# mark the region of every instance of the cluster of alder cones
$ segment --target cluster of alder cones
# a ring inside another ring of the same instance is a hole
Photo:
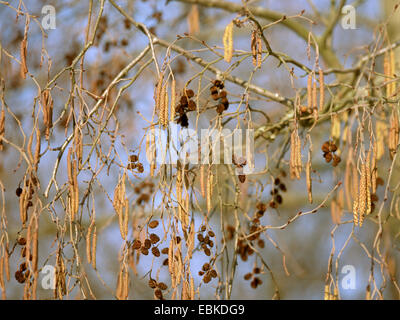
[[[213,231],[208,231],[208,234],[204,236],[204,234],[202,234],[206,231],[206,227],[202,225],[201,229],[201,233],[198,234],[197,237],[205,254],[205,255],[210,256],[211,254],[211,252],[210,247],[211,249],[214,245],[214,244],[213,240],[211,240],[215,235]]]
[[[15,278],[18,282],[22,284],[23,283],[28,279],[29,279],[31,274],[29,269],[27,269],[27,264],[24,260],[20,265],[19,269],[15,272]],[[17,243],[23,247],[21,251],[21,255],[24,259],[26,255],[26,239],[22,237],[18,239]],[[29,256],[30,260],[32,260],[32,255]]]
[[[150,288],[154,289],[154,295],[157,299],[161,300],[165,300],[164,299],[162,292],[168,289],[168,286],[163,282],[158,282],[154,279],[150,278],[148,284]]]
[[[338,149],[335,143],[331,141],[326,141],[322,146],[321,148],[323,152],[323,158],[324,156],[326,162],[328,163],[332,161],[332,166],[335,167],[341,162],[341,160],[340,156],[336,155],[335,153],[337,150]]]
[[[148,239],[145,239],[143,243],[139,240],[138,239],[134,240],[132,247],[135,250],[140,250],[140,253],[144,255],[148,255],[149,253],[150,248],[152,253],[155,257],[160,257],[160,252],[158,248],[155,246],[160,240],[159,236],[154,233],[151,233]],[[151,227],[155,228],[156,227],[155,223],[154,225],[150,226]],[[158,226],[158,221],[157,224]]]
[[[252,271],[252,272],[245,274],[244,278],[247,282],[248,281],[252,279],[252,280],[250,284],[253,289],[255,289],[258,287],[256,286],[262,285],[262,280],[258,277],[254,275],[259,274],[260,274],[261,270],[259,267],[254,267]]]
[[[138,169],[137,170],[139,173],[143,173],[144,171],[143,164],[137,161],[139,160],[139,159],[137,155],[130,155],[129,159],[129,163],[127,167],[128,170]]]
[[[287,191],[286,186],[279,178],[275,178],[274,183],[274,187],[270,192],[272,198],[269,204],[270,207],[275,209],[283,202],[283,198],[281,194],[280,195],[280,191],[286,192]]]
[[[224,83],[220,80],[215,80],[214,79],[213,84],[210,88],[211,96],[214,101],[215,101],[219,100],[219,104],[216,106],[216,110],[218,114],[222,114],[223,112],[229,108],[229,102],[227,98],[227,93],[224,89]]]
[[[175,111],[176,114],[179,114],[179,119],[178,117],[177,123],[181,125],[181,127],[188,127],[188,118],[186,113],[189,111],[195,111],[196,109],[196,104],[193,100],[194,95],[194,91],[190,89],[186,89],[181,95],[179,104],[176,106]]]

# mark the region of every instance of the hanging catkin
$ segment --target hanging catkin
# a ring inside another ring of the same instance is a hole
[[[164,101],[165,106],[164,107],[164,119],[163,126],[165,129],[168,125],[169,119],[168,120],[169,113],[168,115],[169,107],[169,101],[168,90],[169,88],[168,83],[167,81],[165,92],[164,91],[165,96]]]
[[[176,80],[174,79],[172,80],[171,91],[171,106],[170,121],[173,122],[175,117],[175,113],[176,95]]]
[[[325,90],[324,83],[324,76],[323,71],[320,67],[319,69],[319,95],[320,93],[319,100],[319,111],[322,112],[324,107]]]
[[[211,210],[212,208],[212,198],[213,178],[213,174],[211,168],[211,166],[210,165],[208,169],[207,180],[207,197],[206,201],[207,205],[207,210],[208,214]]]
[[[92,221],[88,228],[86,235],[86,252],[87,262],[90,263],[91,263],[92,254],[91,253],[92,246],[91,245],[91,235],[94,223],[94,220],[92,220]]]
[[[389,150],[391,159],[393,159],[397,149],[399,141],[399,122],[398,113],[395,107],[393,109],[390,120],[390,125],[388,143]]]
[[[377,149],[376,145],[376,141],[374,141],[373,146],[373,151],[371,167],[371,193],[374,194],[376,193],[377,184],[376,182],[378,177],[377,172],[377,164],[376,149]]]
[[[96,258],[97,240],[97,228],[95,227],[93,232],[92,245],[92,249],[91,253],[92,255],[91,260],[92,266],[95,270],[96,268]]]
[[[43,91],[41,96],[41,100],[43,111],[43,120],[45,127],[45,137],[47,141],[49,139],[50,129],[51,129],[53,125],[52,121],[53,107],[53,102],[50,91],[49,89]]]
[[[160,123],[164,129],[167,125],[168,121],[168,101],[167,84],[168,82],[166,81],[162,86],[161,93],[160,91],[159,111],[159,117]]]
[[[195,34],[199,33],[199,29],[200,29],[198,6],[196,5],[192,5],[191,9],[187,17],[187,19],[189,30],[189,34]]]
[[[259,68],[261,67],[262,57],[262,43],[261,38],[257,30],[253,30],[251,36],[251,44],[252,56],[252,60],[253,66]]]
[[[80,168],[82,163],[82,159],[83,145],[82,139],[83,139],[81,130],[79,130],[79,126],[76,126],[75,128],[74,143],[75,155],[76,155],[79,167]]]
[[[314,79],[312,89],[312,108],[314,111],[317,110],[317,83],[315,79],[315,73],[314,75]]]
[[[26,33],[25,35],[22,41],[21,40],[20,48],[21,64],[20,73],[22,78],[25,79],[26,79],[26,73],[28,72],[27,63],[26,65],[27,47],[27,40]]]
[[[395,58],[394,51],[392,50],[390,50],[390,75],[391,77],[395,77]],[[390,90],[390,95],[394,95],[396,91],[396,81],[392,81],[390,84],[391,89]]]
[[[233,52],[233,22],[231,22],[226,26],[223,37],[224,53],[224,58],[226,62],[230,63],[232,58]]]
[[[35,169],[36,172],[38,169],[38,165],[40,161],[40,157],[41,143],[41,139],[40,130],[38,127],[36,130],[36,144],[34,156],[34,161],[33,161]]]
[[[308,158],[306,166],[306,176],[307,190],[309,203],[312,203],[313,201],[312,193],[312,189],[311,170],[311,151],[309,150],[308,154]]]
[[[67,165],[69,184],[69,212],[71,220],[73,221],[75,220],[75,216],[78,211],[79,207],[79,194],[77,178],[77,162],[74,156],[72,147],[68,150]]]
[[[206,197],[206,193],[205,176],[205,166],[206,165],[202,164],[200,166],[200,184],[201,194],[204,199]]]
[[[312,80],[313,74],[311,73],[308,74],[307,85],[307,107],[309,111],[312,110],[312,93],[313,95],[312,88]]]
[[[361,227],[363,223],[365,216],[371,212],[371,192],[370,194],[371,185],[370,159],[371,152],[368,152],[368,156],[364,161],[361,166],[361,173],[359,187],[358,196],[353,205],[353,214],[354,224]]]
[[[163,73],[160,73],[159,78],[156,85],[154,93],[155,107],[155,108],[158,113],[160,109],[160,104],[162,96],[163,80]]]
[[[290,161],[289,166],[290,164],[290,173],[291,179],[300,179],[300,174],[302,169],[301,154],[301,142],[297,132],[297,128],[294,128],[291,134],[291,140],[290,142],[291,146]]]
[[[113,205],[118,217],[119,221],[120,234],[123,240],[126,240],[127,235],[128,231],[129,209],[129,201],[126,197],[125,184],[125,172],[114,190],[114,196]]]
[[[4,137],[5,129],[5,112],[4,108],[2,108],[0,118],[0,151],[3,150],[3,143],[2,138]]]
[[[176,189],[178,208],[178,217],[180,218],[182,215],[182,176],[182,170],[178,168],[177,172],[176,183]]]

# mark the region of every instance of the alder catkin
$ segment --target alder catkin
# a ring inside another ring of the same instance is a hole
[[[388,143],[389,150],[391,159],[393,159],[397,149],[399,142],[399,121],[398,114],[396,109],[393,109],[390,120],[390,125]]]
[[[22,78],[25,79],[26,79],[26,73],[28,72],[27,63],[26,65],[27,47],[27,40],[26,33],[25,35],[22,41],[21,40],[20,48],[21,64],[20,73]]]
[[[290,159],[289,167],[290,165],[290,173],[291,179],[300,179],[301,169],[302,171],[301,152],[301,142],[297,132],[296,128],[292,130],[290,144],[291,148]]]
[[[226,62],[230,63],[233,55],[233,22],[231,22],[226,26],[223,37],[224,53],[224,58]]]
[[[317,82],[315,80],[315,76],[314,79],[312,90],[312,108],[313,110],[317,110]]]
[[[171,106],[170,121],[173,122],[175,117],[175,113],[176,95],[176,80],[174,79],[172,80],[171,91]]]
[[[206,201],[207,205],[207,210],[208,214],[211,210],[212,208],[212,198],[213,178],[213,174],[211,170],[211,166],[210,165],[208,169],[207,180],[207,197]]]
[[[200,184],[201,194],[204,199],[206,197],[206,193],[205,176],[205,166],[206,165],[202,164],[200,166]]]
[[[306,166],[306,176],[307,190],[309,203],[312,203],[313,201],[312,192],[312,188],[311,171],[311,154],[309,151],[308,160]]]
[[[312,73],[310,73],[308,74],[307,87],[307,106],[308,110],[311,110],[312,108],[312,97],[313,93],[312,88],[312,77],[313,77]]]
[[[392,50],[390,50],[390,76],[391,78],[395,77],[395,58],[394,51]],[[390,88],[390,96],[394,95],[396,90],[396,81],[393,81],[389,84]]]
[[[319,69],[319,95],[320,93],[319,100],[319,111],[322,112],[324,107],[325,90],[324,83],[324,76],[323,71],[320,67]]]
[[[95,227],[93,232],[92,245],[92,250],[91,255],[92,253],[91,261],[93,268],[96,269],[96,258],[97,240],[97,228]]]
[[[3,139],[5,131],[5,112],[4,107],[1,111],[0,120],[0,151],[3,150]]]
[[[160,104],[162,96],[163,82],[163,73],[161,73],[157,82],[155,89],[154,97],[155,103],[155,108],[158,113],[160,110]]]
[[[86,250],[87,262],[90,263],[91,263],[92,254],[91,253],[91,234],[93,226],[93,221],[92,221],[87,231],[86,236]]]
[[[199,17],[198,6],[196,5],[192,5],[189,13],[187,19],[189,30],[189,34],[198,34],[199,32],[200,26]]]
[[[159,117],[160,123],[164,129],[167,125],[168,121],[168,103],[167,99],[168,95],[167,90],[167,81],[166,83],[162,85],[162,88],[160,93],[159,110]]]

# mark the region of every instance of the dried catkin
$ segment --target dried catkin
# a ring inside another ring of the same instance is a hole
[[[3,292],[4,292],[5,285],[4,280],[4,266],[3,268],[4,261],[3,257],[4,256],[0,257],[0,287]]]
[[[324,290],[324,300],[330,300],[331,295],[330,293],[329,286],[330,285],[326,284]]]
[[[20,209],[20,215],[21,223],[24,228],[27,220],[27,215],[29,199],[29,193],[27,189],[28,188],[23,188],[22,192],[19,199]],[[26,182],[26,177],[24,180],[24,186]]]
[[[325,91],[324,82],[324,76],[323,71],[320,67],[319,69],[319,95],[320,93],[319,100],[319,109],[322,113],[324,106]]]
[[[155,103],[155,108],[158,113],[160,109],[160,104],[162,96],[163,82],[163,73],[161,73],[157,82],[155,89],[154,97]]]
[[[313,110],[317,110],[317,82],[315,80],[315,76],[314,74],[314,78],[312,90],[312,108]]]
[[[207,210],[208,214],[211,210],[212,208],[212,198],[213,178],[213,174],[211,168],[211,166],[210,165],[208,169],[207,180],[207,197],[206,201],[207,205]]]
[[[92,221],[87,231],[86,238],[86,252],[87,262],[90,263],[91,263],[92,254],[91,253],[91,235],[94,223],[94,221]]]
[[[186,190],[185,205],[185,207],[183,211],[182,209],[182,214],[181,221],[183,230],[187,230],[186,229],[189,223],[189,194]]]
[[[308,74],[307,87],[307,106],[308,110],[312,110],[312,96],[313,92],[312,87],[312,81],[313,77],[312,73],[310,73]]]
[[[150,142],[151,148],[151,154],[150,171],[150,175],[153,179],[155,173],[156,167],[156,149],[155,136],[154,131],[152,131],[151,138],[151,144]]]
[[[259,68],[261,67],[262,57],[262,43],[261,38],[257,30],[253,30],[251,36],[251,44],[252,56],[252,60],[253,66]]]
[[[374,140],[373,147],[373,151],[371,167],[371,193],[374,194],[376,193],[377,185],[376,181],[378,177],[377,174],[377,159],[376,152],[377,146],[376,148],[376,143]]]
[[[291,136],[291,140],[290,142],[291,146],[290,161],[289,166],[290,164],[290,173],[291,179],[300,179],[300,174],[302,169],[301,154],[301,142],[297,132],[297,128],[296,128],[292,131]]]
[[[307,164],[306,165],[306,176],[307,190],[309,203],[312,203],[313,201],[312,192],[312,188],[311,171],[311,152],[309,151]]]
[[[256,46],[257,40],[257,34],[256,30],[253,30],[251,36],[251,42],[252,58],[252,62],[254,67],[258,66],[257,65],[257,50]]]
[[[94,229],[92,241],[92,249],[91,253],[92,255],[91,260],[92,266],[95,270],[96,268],[96,258],[97,240],[97,228],[95,227]]]
[[[376,123],[376,135],[377,139],[376,146],[376,156],[377,160],[380,160],[384,154],[385,150],[385,138],[387,135],[387,125],[385,121],[377,120]]]
[[[367,205],[366,214],[370,214],[371,212],[371,151],[370,149],[367,155],[365,171],[366,181],[366,188],[367,186],[366,195],[366,199]]]
[[[191,9],[188,15],[187,19],[189,30],[189,34],[198,34],[200,30],[199,16],[198,7],[197,5],[192,5]]]
[[[168,95],[167,90],[167,82],[163,84],[162,87],[160,94],[159,109],[159,116],[160,124],[165,128],[168,122],[168,103],[167,99]],[[167,114],[167,118],[166,116]]]
[[[69,184],[69,210],[71,220],[73,221],[75,220],[75,216],[78,211],[79,207],[79,194],[77,178],[77,164],[76,160],[74,156],[72,147],[68,150],[67,165]]]
[[[76,126],[75,128],[74,141],[74,145],[75,153],[78,163],[80,169],[82,162],[83,143],[82,140],[83,139],[81,129],[80,131],[78,126]]]
[[[195,293],[194,278],[192,277],[190,277],[190,299],[193,300],[195,299]]]
[[[390,125],[388,143],[390,155],[391,159],[393,159],[397,149],[399,141],[399,121],[398,114],[396,109],[393,109],[392,114],[390,120]]]
[[[171,91],[171,106],[170,121],[173,122],[175,117],[176,98],[176,80],[174,79],[172,80]]]
[[[182,215],[182,176],[182,170],[178,169],[177,171],[176,184],[176,189],[178,208],[178,217],[180,218]]]
[[[390,69],[391,69],[390,65],[389,56],[388,52],[386,51],[384,55],[384,68],[385,82],[387,82],[391,79],[389,79],[391,71]],[[386,84],[386,95],[388,98],[391,94],[391,86],[388,82],[388,84]]]
[[[257,40],[257,67],[260,68],[261,68],[262,58],[262,42],[261,37],[258,37]]]
[[[20,73],[22,78],[25,79],[26,79],[26,73],[28,72],[27,63],[26,65],[27,47],[27,40],[26,33],[25,35],[22,41],[21,40],[20,48],[21,64]]]
[[[231,22],[226,26],[223,37],[224,53],[224,58],[226,62],[230,63],[233,55],[233,22]]]
[[[193,253],[195,241],[195,234],[194,225],[194,221],[193,219],[190,226],[190,230],[187,243],[187,258],[189,262],[191,258]]]
[[[202,164],[200,166],[200,184],[201,194],[204,199],[206,197],[206,193],[205,176],[205,166],[206,165]]]
[[[32,220],[32,224],[34,221],[34,227],[31,244],[32,244],[32,262],[33,270],[35,273],[38,269],[38,237],[39,227],[38,218],[35,214]]]
[[[336,115],[332,115],[331,120],[331,136],[333,141],[337,141],[340,139],[341,133],[341,122],[338,116],[338,115],[334,114]]]
[[[10,281],[10,272],[9,257],[8,250],[8,246],[7,244],[4,254],[4,261],[6,277],[7,281]]]
[[[3,150],[3,140],[2,142],[5,132],[5,112],[4,107],[1,112],[0,119],[0,151]]]
[[[361,166],[361,173],[359,187],[358,195],[357,199],[353,202],[353,214],[354,224],[361,227],[363,223],[365,216],[371,213],[371,195],[370,191],[371,187],[370,157],[370,152],[368,152],[368,156],[364,161]]]
[[[169,113],[168,115],[169,109],[169,103],[168,88],[169,90],[168,81],[166,85],[164,103],[165,104],[164,109],[164,116],[163,127],[166,128],[168,126],[169,118],[168,119]]]
[[[395,77],[395,58],[394,51],[392,50],[390,50],[390,75],[391,77]],[[390,96],[394,95],[396,91],[396,81],[392,81],[390,84]]]
[[[43,120],[45,127],[45,137],[47,141],[49,139],[50,129],[51,129],[53,125],[52,121],[53,107],[53,102],[50,91],[49,89],[43,91],[41,96],[41,100],[43,111]]]
[[[38,169],[38,165],[40,161],[40,157],[41,143],[41,136],[39,128],[37,128],[36,131],[36,144],[34,156],[34,161],[35,171],[39,170]]]
[[[125,184],[125,172],[114,190],[114,196],[113,205],[118,217],[119,221],[120,234],[123,240],[126,240],[127,235],[128,231],[129,209],[129,201],[126,197]]]

